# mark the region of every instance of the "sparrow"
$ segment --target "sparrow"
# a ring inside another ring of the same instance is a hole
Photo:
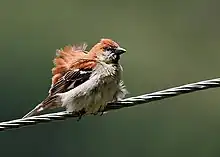
[[[49,90],[49,94],[44,101],[43,101],[32,110],[22,118],[25,118],[36,115],[43,111],[47,109],[57,108],[62,107],[66,108],[66,111],[79,113],[80,117],[83,115],[91,114],[95,115],[100,112],[103,112],[108,102],[114,102],[123,99],[127,93],[127,91],[123,82],[121,79],[122,71],[122,67],[119,62],[121,55],[127,51],[124,48],[120,47],[118,43],[110,39],[101,39],[97,44],[92,47],[90,51],[86,51],[87,46],[86,42],[80,45],[70,45],[66,46],[62,49],[58,49],[56,52],[56,56],[53,61],[55,66],[52,70],[53,77],[52,78],[51,88]]]

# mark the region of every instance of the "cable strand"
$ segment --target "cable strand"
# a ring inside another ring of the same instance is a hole
[[[220,87],[220,78],[216,78],[216,79],[207,80],[195,83],[185,85],[155,92],[134,97],[127,98],[117,102],[112,103],[108,103],[107,107],[105,109],[105,113],[110,112],[108,111],[120,109],[122,108],[135,106],[141,104],[159,100],[176,96],[197,91],[203,90],[211,88],[215,88]],[[41,123],[46,123],[54,121],[63,120],[70,118],[76,118],[80,115],[79,114],[75,112],[69,113],[71,112],[63,111],[65,112],[61,112],[46,114],[20,119],[13,120],[0,123],[0,131],[4,131],[6,130],[18,128],[26,126],[35,125]]]

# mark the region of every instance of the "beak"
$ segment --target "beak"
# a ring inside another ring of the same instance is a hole
[[[120,55],[126,52],[127,51],[123,48],[119,47],[115,49],[115,53],[119,55]]]

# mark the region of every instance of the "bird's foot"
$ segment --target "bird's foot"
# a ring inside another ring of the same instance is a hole
[[[83,116],[84,116],[86,112],[85,113],[85,109],[81,109],[83,110],[78,111],[78,117],[77,121],[80,121],[82,117]]]
[[[104,112],[105,111],[101,111],[100,114],[100,116],[103,116]]]
[[[98,113],[100,113],[100,116],[103,116],[104,112],[104,110],[103,106],[100,106],[99,111],[98,109]]]
[[[99,112],[96,112],[92,113],[92,115],[96,116],[98,113]]]
[[[99,110],[91,114],[95,116],[98,115],[102,116],[104,113],[104,111],[102,107],[100,107]]]

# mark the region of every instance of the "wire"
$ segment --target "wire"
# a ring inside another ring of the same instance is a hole
[[[117,102],[108,104],[105,110],[105,113],[119,109],[127,107],[130,107],[145,103],[149,103],[149,102],[163,99],[176,96],[179,95],[189,93],[196,91],[203,90],[210,88],[215,88],[220,87],[220,78],[216,78],[216,79],[207,80],[195,83],[189,84],[187,84],[182,86],[171,88],[164,90],[151,93],[138,96],[134,97],[127,98]],[[72,113],[64,111],[65,112],[60,112],[30,117],[22,119],[19,119],[3,122],[0,123],[0,131],[4,131],[10,129],[18,128],[26,126],[35,125],[40,123],[44,123],[53,121],[64,120],[70,118],[75,118],[79,117],[79,114],[75,112]]]

